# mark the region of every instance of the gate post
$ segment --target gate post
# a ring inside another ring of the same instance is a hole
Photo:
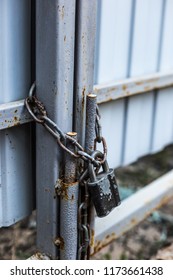
[[[72,131],[73,107],[73,93],[74,49],[75,23],[75,0],[37,0],[36,3],[36,94],[39,100],[41,100],[45,106],[49,117],[60,127],[63,132]],[[62,178],[64,166],[63,165],[63,151],[58,146],[56,141],[43,127],[37,126],[36,136],[37,142],[36,146],[37,164],[37,245],[38,249],[53,258],[59,258],[59,249],[57,240],[60,234],[60,201],[56,191],[60,184]]]

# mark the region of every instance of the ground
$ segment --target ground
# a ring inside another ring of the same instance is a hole
[[[170,201],[169,203],[153,213],[150,217],[112,243],[91,258],[94,259],[133,259],[137,260],[140,259],[144,260],[149,259],[173,259],[173,218],[172,213],[173,205],[173,201]],[[139,160],[135,163],[126,167],[115,170],[121,190],[121,196],[126,197],[144,186],[173,168],[173,146],[168,146],[163,151],[154,155],[145,157]],[[31,217],[8,228],[0,228],[0,259],[26,259],[36,252],[36,232],[35,211]]]

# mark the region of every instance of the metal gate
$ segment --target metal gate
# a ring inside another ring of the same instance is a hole
[[[8,0],[6,1],[0,1],[0,131],[0,217],[0,226],[8,226],[30,214],[33,208],[33,190],[34,186],[32,172],[32,168],[33,164],[31,152],[31,134],[30,123],[23,126],[19,125],[23,123],[28,123],[31,119],[24,107],[24,103],[23,99],[27,96],[31,82],[31,47],[30,49],[31,40],[30,36],[31,32],[31,9],[30,1],[22,1],[18,0],[12,1]]]
[[[94,140],[85,139],[86,115],[86,96],[96,93],[102,116],[103,133],[106,137],[108,145],[108,161],[113,168],[133,162],[140,156],[158,151],[173,141],[173,115],[172,111],[173,91],[173,63],[171,59],[173,39],[172,19],[173,0],[95,0],[91,1],[83,0],[39,0],[35,1],[25,0],[1,0],[0,5],[0,158],[0,226],[8,226],[30,214],[34,206],[34,199],[36,195],[37,225],[37,248],[52,258],[69,259],[76,259],[78,255],[79,238],[80,232],[78,226],[78,209],[80,201],[79,184],[75,175],[79,168],[78,163],[67,156],[43,126],[36,124],[36,136],[34,126],[30,123],[32,119],[24,105],[24,100],[28,95],[31,84],[36,81],[36,95],[45,105],[48,115],[64,132],[76,137],[85,150]],[[173,195],[173,174],[171,172],[124,201],[120,206],[104,219],[95,219],[92,207],[90,240],[91,254],[104,246],[150,214],[153,210],[169,200]]]

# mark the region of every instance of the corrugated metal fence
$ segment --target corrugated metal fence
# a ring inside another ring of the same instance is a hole
[[[9,103],[25,98],[28,94],[31,82],[31,41],[30,37],[31,33],[31,16],[30,1],[14,0],[16,1],[6,0],[0,2],[0,130],[0,215],[0,226],[7,226],[17,221],[30,214],[33,207],[33,191],[31,145],[30,123],[23,126],[17,126],[22,122],[24,122],[27,115],[23,116],[23,103],[18,102],[14,103]],[[13,128],[5,129],[12,126]]]
[[[155,152],[163,148],[164,146],[173,142],[173,113],[172,109],[173,95],[172,87],[161,90],[157,89],[157,82],[161,78],[154,75],[154,73],[167,74],[172,76],[173,72],[172,48],[173,44],[173,20],[172,16],[173,6],[172,0],[111,0],[99,0],[96,49],[95,72],[95,89],[98,95],[104,90],[104,98],[100,101],[107,102],[100,106],[102,114],[102,120],[104,128],[104,134],[108,138],[109,156],[111,164],[115,167],[129,163],[146,154]],[[143,88],[144,93],[133,97],[128,97],[131,93],[134,87],[139,87],[140,83]],[[135,77],[140,78],[135,80],[136,83],[131,87],[127,85],[125,79]],[[119,90],[123,99],[114,101],[109,101],[112,97],[116,100],[116,95]],[[145,75],[151,80],[150,86],[145,83]],[[155,83],[155,90],[149,91]],[[141,77],[144,78],[142,83]],[[173,82],[171,78],[170,84]]]
[[[108,162],[114,168],[131,163],[141,156],[158,151],[168,144],[173,143],[173,61],[172,57],[173,41],[173,0],[93,0],[92,4],[87,0],[74,0],[70,2],[66,0],[37,1],[36,32],[36,75],[37,95],[47,103],[48,113],[65,131],[75,129],[78,133],[79,140],[84,144],[85,104],[85,96],[92,92],[94,78],[94,89],[101,109],[103,132],[108,144]],[[60,226],[61,206],[60,199],[55,197],[55,189],[62,167],[63,155],[49,136],[44,134],[43,130],[38,127],[36,140],[37,154],[36,161],[34,151],[35,141],[33,137],[30,123],[31,119],[24,105],[24,100],[27,96],[32,82],[33,72],[31,68],[31,62],[34,55],[32,41],[34,30],[30,27],[34,26],[35,18],[31,11],[35,5],[35,1],[25,0],[1,0],[0,5],[0,226],[8,226],[30,214],[33,208],[33,197],[35,166],[37,161],[37,203],[38,225],[38,247],[56,258],[57,249],[52,241],[56,239]],[[164,202],[173,195],[172,172],[161,180],[167,186],[163,188],[156,182],[141,193],[135,194],[132,200],[127,200],[105,220],[104,227],[99,220],[96,224],[96,251],[101,244],[101,239],[107,238],[105,244],[116,237],[115,231],[118,230],[118,235],[128,228],[131,220],[135,214],[139,221],[157,206]],[[95,35],[96,5],[97,3],[97,26]],[[150,193],[150,200],[146,205],[145,197]],[[118,214],[119,219],[114,222],[114,216]],[[75,102],[76,112],[72,111]],[[48,144],[51,148],[51,153],[47,148]],[[127,214],[126,209],[132,209]]]

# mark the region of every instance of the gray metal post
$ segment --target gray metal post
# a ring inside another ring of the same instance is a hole
[[[85,142],[85,148],[86,152],[90,153],[90,152],[94,150],[94,146],[95,132],[95,127],[96,111],[97,99],[97,95],[95,94],[89,94],[88,96],[87,94],[86,111],[86,125]]]
[[[76,41],[76,51],[75,56],[76,54],[75,67],[75,82],[74,86],[75,90],[75,114],[74,131],[77,131],[78,135],[79,141],[84,147],[85,143],[85,136],[86,114],[86,97],[88,94],[92,94],[93,90],[94,70],[94,54],[95,46],[96,24],[97,0],[87,1],[89,0],[77,0],[77,5],[76,12],[77,10]],[[90,146],[90,143],[87,144],[87,150]]]
[[[65,155],[64,170],[65,168],[64,180],[61,186],[61,196],[60,207],[61,211],[60,216],[60,258],[61,260],[68,259],[75,260],[77,257],[78,233],[78,195],[79,185],[76,181],[76,165],[77,167],[76,159],[70,155],[66,153]],[[68,143],[67,139],[67,146],[70,150],[74,152],[75,148],[72,143]],[[67,134],[76,139],[77,137],[77,133],[71,132]]]
[[[44,104],[47,110],[49,117],[65,132],[72,131],[73,103],[73,99],[74,45],[75,23],[75,0],[37,0],[36,3],[36,92],[37,96]],[[59,198],[55,190],[59,185],[62,179],[63,171],[63,162],[62,158],[63,152],[58,146],[56,142],[43,127],[37,126],[37,189],[37,246],[39,250],[49,255],[53,258],[58,258],[58,243],[60,222],[59,219]]]
[[[86,125],[85,142],[85,146],[86,152],[91,153],[94,149],[95,129],[96,110],[97,100],[97,96],[94,94],[89,94],[88,96],[87,94],[86,111]],[[89,255],[93,253],[94,249],[95,233],[95,209],[91,200],[90,198],[89,201],[89,207],[88,220],[90,227],[90,242]]]

